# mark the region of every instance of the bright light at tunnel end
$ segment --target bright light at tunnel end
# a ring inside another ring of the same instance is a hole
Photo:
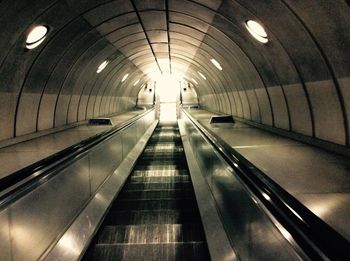
[[[262,25],[257,22],[253,20],[247,20],[245,23],[245,25],[249,33],[257,40],[262,43],[267,43],[268,41],[267,34],[265,30]]]
[[[163,74],[162,76],[158,78],[156,82],[157,90],[157,96],[158,94],[161,102],[175,102],[180,90],[180,82],[182,78],[182,76],[171,74]]]
[[[223,71],[223,69],[218,61],[212,58],[211,61],[215,67],[221,71],[222,69]]]
[[[110,62],[106,60],[105,61],[101,63],[96,72],[97,73],[99,73],[103,71],[108,64]]]

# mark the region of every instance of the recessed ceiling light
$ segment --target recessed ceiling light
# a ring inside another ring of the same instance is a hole
[[[33,29],[31,31],[28,35],[26,41],[26,48],[29,49],[33,49],[40,45],[45,39],[47,35],[48,31],[48,27],[42,25],[38,25],[40,26],[37,26]]]
[[[198,71],[198,73],[205,81],[206,79],[206,78],[202,73]]]
[[[196,80],[192,78],[192,80],[197,86],[198,84],[198,82]]]
[[[125,74],[122,79],[121,82],[124,82],[127,78],[129,75],[130,74]]]
[[[217,60],[213,59],[211,59],[211,61],[214,65],[215,66],[220,70],[222,70],[222,68],[220,64]]]
[[[245,25],[247,29],[252,36],[259,41],[263,43],[267,43],[268,41],[267,34],[265,30],[262,25],[257,22],[253,20],[249,20],[245,22]]]
[[[105,60],[105,61],[101,63],[96,72],[99,73],[104,70],[107,65],[108,65],[109,61]]]
[[[140,81],[140,79],[138,79],[134,84],[135,87]]]

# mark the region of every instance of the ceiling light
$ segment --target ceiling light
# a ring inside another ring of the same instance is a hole
[[[99,73],[104,70],[107,65],[108,65],[109,61],[105,60],[105,61],[101,63],[96,72]]]
[[[220,64],[217,60],[213,59],[211,59],[211,62],[220,70],[222,70],[222,68]]]
[[[129,75],[130,74],[125,74],[121,81],[122,82],[124,82],[127,78]]]
[[[205,81],[206,79],[206,78],[202,73],[198,71],[198,73]]]
[[[267,34],[265,30],[262,25],[257,22],[252,20],[249,20],[245,22],[245,25],[247,29],[252,36],[259,41],[263,43],[267,43],[268,41]]]
[[[47,35],[48,31],[48,27],[41,25],[37,26],[28,34],[26,41],[26,48],[29,49],[33,49],[40,45],[45,39]]]
[[[134,84],[135,87],[140,81],[140,79],[138,79]]]
[[[198,84],[198,82],[196,80],[192,78],[192,80],[197,86]]]

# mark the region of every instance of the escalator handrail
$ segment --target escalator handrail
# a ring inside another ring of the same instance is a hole
[[[295,198],[250,162],[207,127],[201,124],[195,119],[183,108],[181,109],[187,117],[210,142],[217,150],[234,170],[237,175],[249,189],[263,204],[276,219],[288,232],[292,236],[293,240],[304,253],[313,260],[325,259],[338,260],[350,260],[350,243],[341,235],[302,204]]]
[[[50,178],[56,174],[58,174],[58,170],[63,168],[80,158],[95,146],[108,139],[112,136],[122,131],[132,125],[138,120],[154,110],[154,107],[118,125],[114,126],[109,129],[95,135],[79,142],[30,165],[11,174],[5,177],[0,179],[0,209],[4,208],[24,193],[33,189],[49,178]]]

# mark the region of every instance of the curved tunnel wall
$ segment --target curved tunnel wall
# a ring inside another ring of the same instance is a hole
[[[124,111],[135,105],[138,93],[142,85],[150,80],[147,75],[155,71],[166,73],[179,72],[196,87],[200,103],[211,110],[231,114],[244,120],[342,145],[349,146],[349,120],[350,98],[349,78],[350,16],[348,3],[342,0],[332,1],[291,1],[287,0],[253,1],[236,0],[218,1],[142,0],[115,1],[99,0],[35,1],[3,0],[0,4],[2,36],[0,40],[0,118],[2,125],[0,132],[0,140],[61,126],[94,117]],[[35,24],[49,25],[50,31],[45,43],[33,50],[25,50],[24,45],[26,35]],[[245,21],[250,19],[261,22],[267,31],[269,43],[262,44],[253,39],[245,28]],[[107,58],[110,62],[104,71],[96,75],[96,68]],[[209,61],[213,57],[224,67],[221,72]],[[127,72],[130,76],[121,84],[121,79]],[[206,80],[201,77],[198,72],[206,76]],[[135,87],[134,82],[142,79]]]

